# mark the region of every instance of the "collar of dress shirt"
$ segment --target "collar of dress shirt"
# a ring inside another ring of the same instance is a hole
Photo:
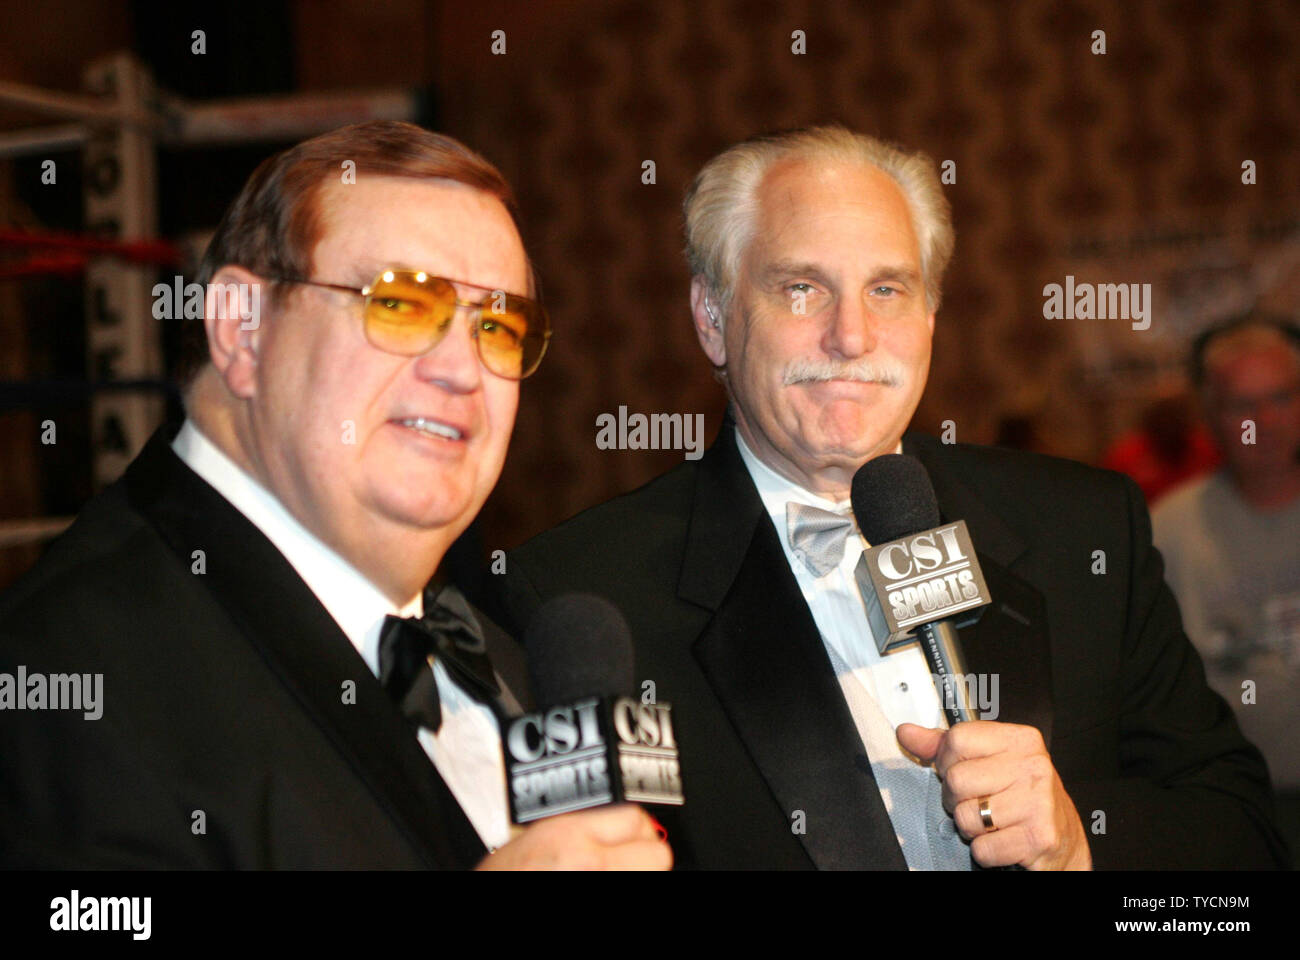
[[[419,616],[423,611],[422,592],[399,608],[359,571],[307,529],[269,492],[199,431],[192,421],[187,419],[172,444],[175,453],[262,532],[287,559],[358,650],[373,673],[378,674],[378,639],[381,625],[386,615]]]
[[[786,539],[786,504],[793,501],[838,513],[851,513],[851,500],[835,502],[815,494],[782,476],[765,463],[750,449],[738,429],[735,436],[739,452],[755,484],[756,488],[784,543]],[[900,440],[894,452],[902,454],[902,444]]]

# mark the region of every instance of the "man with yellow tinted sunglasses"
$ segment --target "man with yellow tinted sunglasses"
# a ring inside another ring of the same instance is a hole
[[[316,137],[265,161],[254,173],[216,230],[196,279],[206,287],[205,320],[191,331],[184,391],[186,421],[160,429],[118,482],[92,501],[25,579],[0,599],[0,674],[77,675],[103,694],[85,711],[31,708],[4,716],[0,729],[0,866],[273,868],[668,867],[672,855],[643,811],[630,805],[556,817],[520,831],[509,826],[499,723],[528,700],[521,653],[453,589],[428,585],[448,548],[472,521],[499,477],[516,415],[520,381],[537,369],[551,333],[519,234],[511,189],[493,166],[458,142],[407,124],[376,121]],[[355,162],[355,181],[339,176],[347,160]]]

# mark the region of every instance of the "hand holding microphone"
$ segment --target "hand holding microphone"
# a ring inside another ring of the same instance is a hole
[[[1037,727],[978,719],[970,697],[974,678],[966,674],[958,630],[991,601],[964,521],[942,524],[933,488],[923,465],[912,457],[888,454],[867,462],[854,474],[851,503],[860,530],[871,546],[864,557],[871,584],[863,584],[864,594],[874,590],[872,629],[882,652],[916,636],[929,665],[950,727],[946,730],[901,723],[896,732],[900,746],[923,762],[933,762],[943,785],[943,803],[963,837],[971,840],[971,856],[983,867],[1019,865],[1029,869],[1091,869],[1091,855],[1082,822],[1053,765]]]
[[[534,616],[525,635],[533,693],[542,710],[512,720],[503,736],[512,821],[523,826],[517,837],[480,863],[480,869],[670,869],[673,855],[656,821],[635,803],[682,804],[680,774],[670,704],[641,703],[625,695],[634,686],[630,631],[618,609],[596,596],[573,594],[549,600]]]
[[[979,720],[958,723],[946,731],[904,723],[896,731],[900,745],[923,761],[932,761],[943,784],[942,800],[962,836],[971,840],[971,856],[983,867],[1019,865],[1031,870],[1092,869],[1090,850],[1082,822],[1056,771],[1037,727]]]
[[[541,819],[525,828],[512,840],[480,863],[478,870],[525,870],[529,869],[594,870],[669,870],[674,862],[671,849],[658,832],[656,822],[636,804],[615,804]]]

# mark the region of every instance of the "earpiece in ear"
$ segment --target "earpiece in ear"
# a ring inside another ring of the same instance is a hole
[[[711,322],[713,329],[720,329],[720,323],[718,318],[715,314],[711,305],[707,297],[704,299],[704,305]]]

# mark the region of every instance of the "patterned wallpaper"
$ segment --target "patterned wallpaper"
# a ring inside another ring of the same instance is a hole
[[[1270,220],[1294,236],[1300,178],[1300,6],[1294,3],[1174,2],[787,2],[702,0],[692,3],[571,3],[513,28],[508,5],[490,5],[473,23],[507,30],[507,55],[494,58],[474,36],[445,74],[448,126],[501,164],[521,193],[530,242],[558,330],[541,373],[525,385],[512,456],[484,519],[489,545],[511,545],[585,507],[638,485],[682,459],[680,453],[597,450],[595,420],[604,411],[703,412],[713,436],[724,402],[690,330],[679,204],[683,190],[702,163],[729,143],[764,130],[835,120],[955,162],[956,182],[948,186],[958,236],[936,332],[932,374],[915,426],[933,431],[952,419],[959,440],[991,442],[1003,416],[1031,419],[1044,450],[1095,461],[1115,432],[1132,424],[1146,399],[1168,391],[1190,326],[1213,316],[1173,318],[1166,293],[1180,265],[1205,256],[1204,232],[1247,238],[1231,263],[1237,277],[1256,254],[1250,230]],[[1107,282],[1151,282],[1157,290],[1151,330],[1043,318],[1043,287],[1073,273]],[[1106,338],[1162,360],[1136,364],[1112,351],[1102,364],[1084,354]],[[1257,183],[1242,184],[1242,161],[1255,161]],[[645,160],[656,162],[656,183],[641,183]],[[806,53],[791,52],[795,30],[804,31]],[[466,41],[453,21],[441,40]],[[1105,54],[1094,53],[1096,29],[1105,31]],[[1293,293],[1281,306],[1300,308]]]
[[[682,460],[682,452],[598,450],[596,417],[619,412],[704,414],[710,438],[720,422],[724,399],[690,330],[680,216],[681,193],[701,164],[727,145],[757,132],[833,119],[955,163],[956,182],[948,185],[958,241],[937,326],[933,368],[915,425],[933,432],[950,419],[959,440],[992,441],[1004,417],[1028,420],[1045,450],[1094,461],[1151,399],[1178,388],[1176,368],[1189,332],[1235,306],[1259,302],[1294,313],[1300,305],[1300,2],[1283,0],[1077,0],[1055,3],[984,0],[786,0],[582,0],[439,2],[428,0],[290,0],[300,89],[431,85],[438,93],[442,125],[499,163],[520,193],[528,238],[558,332],[539,375],[525,383],[515,438],[501,483],[483,515],[484,546],[508,548],[579,510],[635,487]],[[43,33],[16,40],[15,80],[68,88],[86,58],[130,44],[127,25],[110,30],[76,15],[76,3],[53,0],[51,16],[60,23],[55,60],[36,55]],[[1156,304],[1150,331],[1131,331],[1126,324],[1044,319],[1042,288],[1070,275],[1102,282],[1153,283]],[[0,488],[10,518],[30,513],[34,475],[18,465]],[[5,417],[3,450],[28,450],[26,414]],[[493,55],[491,31],[505,30],[506,54]],[[1242,184],[1244,160],[1255,162],[1257,183]],[[1093,53],[1096,30],[1105,31],[1106,54]],[[642,183],[645,161],[655,162],[655,183]],[[793,32],[802,31],[805,53],[793,52]],[[17,345],[21,331],[10,329],[0,344]],[[23,567],[34,552],[8,552]]]

